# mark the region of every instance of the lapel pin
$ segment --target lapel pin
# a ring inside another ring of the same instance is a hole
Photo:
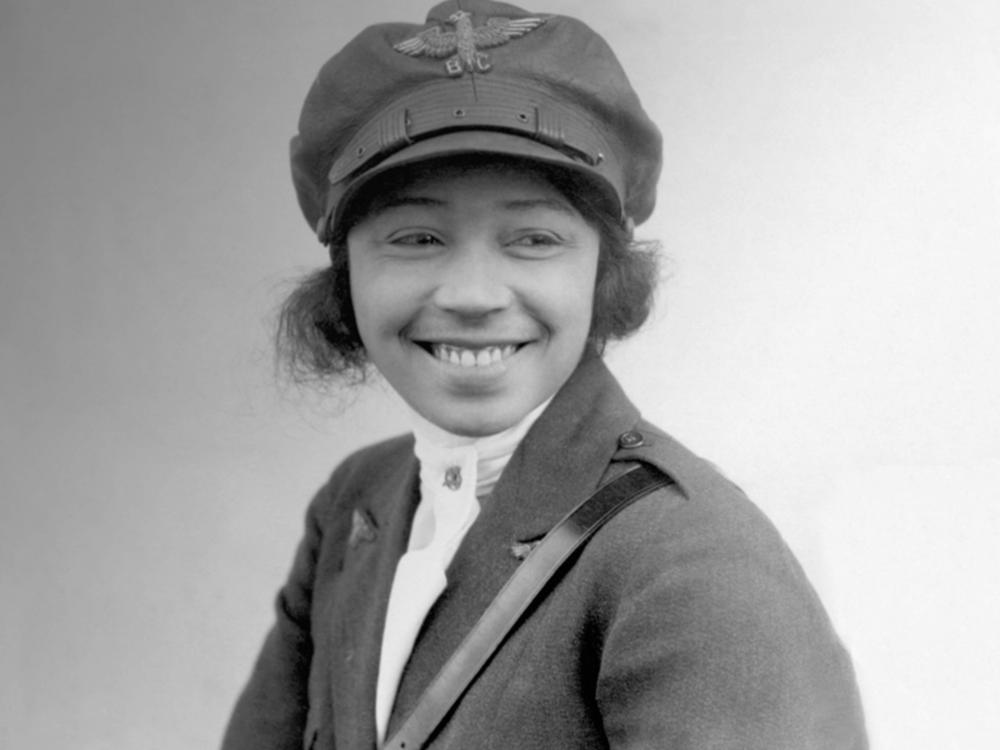
[[[355,508],[352,515],[352,521],[349,539],[349,547],[354,548],[363,542],[373,542],[377,536],[377,530],[373,520],[367,512]]]
[[[523,561],[541,542],[542,538],[533,540],[518,542],[511,545],[509,549],[510,553],[519,561]]]

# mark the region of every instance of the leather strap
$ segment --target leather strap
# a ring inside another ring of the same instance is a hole
[[[425,690],[417,704],[402,726],[383,746],[383,750],[418,750],[422,748],[478,675],[547,583],[563,566],[567,559],[607,521],[628,504],[659,488],[672,484],[672,480],[653,467],[641,463],[600,488],[559,522],[527,557],[507,582],[473,628]]]

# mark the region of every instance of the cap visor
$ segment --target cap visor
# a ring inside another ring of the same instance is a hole
[[[620,199],[614,185],[598,172],[558,150],[526,137],[498,131],[467,130],[447,133],[420,140],[394,153],[367,171],[353,179],[338,203],[334,224],[336,224],[353,197],[361,187],[372,179],[393,169],[454,156],[478,154],[508,156],[536,161],[573,170],[593,183],[600,185],[607,196],[620,206]]]

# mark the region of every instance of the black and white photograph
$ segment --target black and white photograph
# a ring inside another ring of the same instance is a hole
[[[993,0],[809,0],[507,3],[494,0],[255,1],[0,0],[0,598],[0,747],[91,750],[469,750],[478,748],[672,750],[989,750],[1000,733],[1000,262],[1000,9]]]

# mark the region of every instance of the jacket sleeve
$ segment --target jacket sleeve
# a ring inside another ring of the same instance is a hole
[[[317,555],[321,539],[321,532],[316,513],[317,507],[324,494],[323,490],[311,503],[306,516],[304,537],[299,544],[290,573],[275,602],[276,620],[268,634],[250,677],[237,702],[224,736],[222,750],[301,750],[308,708],[308,680],[313,647],[310,632],[310,619],[313,585]]]
[[[618,530],[632,539],[633,554],[624,563],[620,594],[607,628],[596,697],[610,746],[618,750],[658,747],[691,750],[863,750],[867,743],[852,666],[808,581],[776,531],[746,499],[722,510],[687,500],[679,507],[645,502],[637,522]]]

